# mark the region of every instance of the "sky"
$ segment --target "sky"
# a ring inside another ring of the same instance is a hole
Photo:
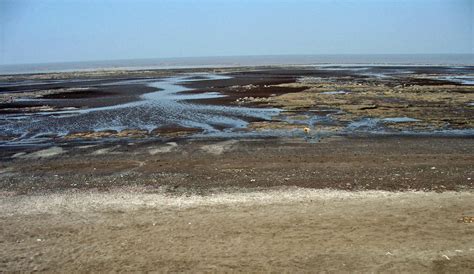
[[[0,64],[10,64],[150,58],[256,55],[317,54],[399,54],[474,53],[474,0],[303,0],[173,0],[151,1],[135,0],[0,0]]]

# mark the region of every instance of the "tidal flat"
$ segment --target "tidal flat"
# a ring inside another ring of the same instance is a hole
[[[474,175],[474,66],[447,66],[310,65],[253,67],[98,71],[0,75],[0,191],[2,259],[0,265],[1,271],[103,271],[107,270],[220,271],[318,271],[407,271],[472,272],[474,265],[474,247],[470,245],[473,231],[474,207],[473,191]]]

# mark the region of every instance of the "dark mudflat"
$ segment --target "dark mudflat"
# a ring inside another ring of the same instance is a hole
[[[85,146],[63,146],[60,154],[48,157],[37,158],[45,148],[3,150],[1,164],[2,168],[0,190],[20,193],[53,192],[71,189],[95,189],[106,190],[119,186],[145,185],[154,188],[167,188],[170,192],[209,193],[217,189],[250,188],[262,188],[282,186],[294,186],[321,189],[325,188],[349,190],[386,190],[395,191],[418,190],[434,190],[438,191],[472,189],[474,181],[474,143],[472,138],[395,137],[361,138],[332,137],[317,143],[308,143],[301,139],[235,140],[180,141],[176,143],[150,142],[130,144],[126,142],[105,146],[101,145]],[[21,156],[12,156],[19,152],[28,152]]]

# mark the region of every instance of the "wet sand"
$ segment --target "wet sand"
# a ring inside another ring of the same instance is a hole
[[[280,137],[289,136],[284,132],[307,127],[314,129],[316,124],[323,135],[334,134],[352,134],[358,131],[369,133],[410,133],[461,130],[460,135],[472,135],[474,108],[474,86],[469,84],[474,71],[473,67],[424,67],[370,66],[350,67],[325,66],[321,67],[284,67],[151,71],[132,71],[127,79],[124,73],[103,72],[94,76],[103,80],[91,79],[88,73],[76,75],[70,79],[53,74],[37,79],[35,75],[18,77],[3,83],[1,95],[6,102],[0,106],[0,112],[13,115],[0,122],[2,139],[17,138],[26,132],[25,141],[37,142],[33,137],[46,135],[61,139],[70,133],[84,133],[96,131],[143,130],[147,133],[158,132],[160,128],[195,128],[205,134],[215,137],[220,135],[235,136],[245,128],[257,135]],[[151,99],[154,106],[143,108],[134,103]],[[172,95],[164,103],[163,94]],[[34,128],[23,122],[34,121]],[[142,134],[151,137],[155,134]]]
[[[474,264],[473,224],[459,221],[463,216],[468,220],[474,216],[473,189],[474,177],[473,106],[474,86],[453,79],[453,75],[472,75],[472,67],[351,67],[327,66],[323,68],[285,68],[281,67],[150,71],[65,73],[3,77],[2,99],[14,95],[13,102],[3,102],[0,115],[13,114],[22,119],[30,119],[28,113],[36,115],[39,135],[9,136],[3,132],[0,150],[0,192],[1,252],[0,271],[279,271],[321,271],[472,272]],[[178,114],[179,120],[160,120],[155,111],[164,101],[134,109],[130,108],[109,112],[108,106],[132,104],[158,94],[157,89],[134,81],[138,79],[160,83],[174,76],[185,77],[183,93],[166,93],[179,101],[175,108],[188,106],[204,117],[226,117],[228,124],[161,109],[160,115]],[[67,123],[92,122],[104,116],[112,118],[157,122],[154,128],[136,126],[115,130],[116,121],[96,131],[46,132]],[[90,112],[88,121],[82,115],[60,118],[59,111],[69,107],[81,109],[107,107],[101,112]],[[62,80],[61,84],[31,84],[28,90],[15,82]],[[209,73],[225,73],[227,79],[209,80]],[[203,99],[207,91],[227,96]],[[182,121],[198,121],[202,127],[190,126]],[[100,82],[72,83],[73,79],[84,79]],[[260,116],[276,107],[277,114]],[[16,124],[7,115],[3,122]],[[188,99],[200,95],[200,100]],[[17,99],[34,99],[28,102]]]
[[[419,190],[425,191],[472,190],[474,179],[474,144],[472,138],[448,137],[362,137],[328,137],[317,143],[309,142],[302,138],[280,139],[251,139],[179,140],[166,142],[156,141],[134,143],[126,142],[107,144],[82,144],[69,143],[52,147],[28,147],[3,149],[1,157],[0,189],[12,195],[94,189],[106,191],[118,186],[147,186],[150,190],[159,189],[178,194],[208,194],[214,192],[285,186],[294,186],[321,189],[326,188],[348,190],[383,190],[396,191]]]
[[[49,110],[56,110],[90,108],[104,107],[127,103],[139,100],[139,96],[157,90],[153,88],[137,84],[128,84],[125,85],[91,86],[83,89],[79,88],[61,88],[50,90],[41,96],[41,100],[29,100],[13,102],[5,102],[0,105],[0,113],[8,114],[33,113],[46,106]],[[34,91],[29,91],[32,93],[39,93]],[[22,96],[22,93],[17,94]]]

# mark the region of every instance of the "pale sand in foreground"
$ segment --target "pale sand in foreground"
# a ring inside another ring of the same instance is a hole
[[[263,191],[227,193],[204,196],[171,196],[160,193],[148,193],[143,189],[119,189],[107,193],[87,192],[23,196],[3,196],[0,200],[1,231],[0,271],[28,271],[35,270],[58,271],[152,270],[173,271],[295,271],[335,270],[340,271],[450,271],[472,272],[474,268],[474,224],[457,222],[461,217],[474,215],[474,193],[469,191],[436,193],[432,192],[395,192],[367,191],[355,192],[286,188]]]

